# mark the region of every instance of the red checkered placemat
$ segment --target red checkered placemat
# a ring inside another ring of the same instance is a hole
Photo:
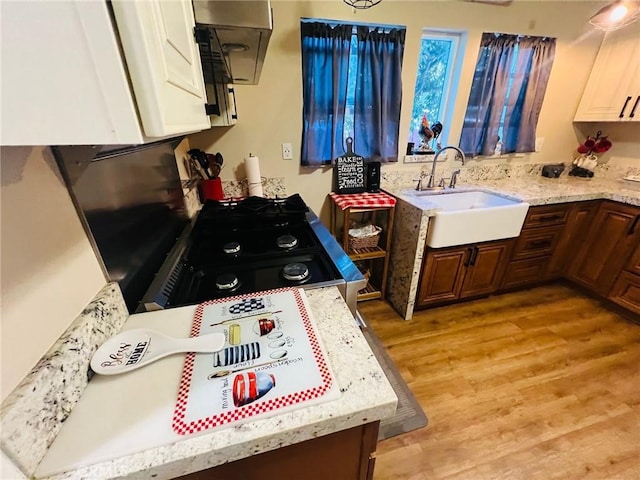
[[[371,208],[390,207],[394,207],[396,203],[396,198],[383,192],[377,193],[343,194],[339,194],[332,192],[329,194],[331,198],[341,210],[351,207]]]
[[[197,307],[190,336],[196,336],[217,331],[225,333],[225,348],[213,354],[190,354],[186,357],[172,424],[173,430],[179,434],[193,434],[234,423],[245,422],[290,410],[338,398],[340,393],[317,336],[304,291],[296,288],[284,288],[264,292],[208,301]]]

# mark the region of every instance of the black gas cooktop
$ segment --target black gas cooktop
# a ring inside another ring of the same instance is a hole
[[[298,194],[282,199],[266,199],[259,197],[249,197],[241,200],[207,201],[199,214],[188,239],[186,247],[176,268],[166,307],[189,305],[212,299],[277,288],[293,286],[304,286],[341,279],[340,274],[328,256],[307,220],[308,207]]]

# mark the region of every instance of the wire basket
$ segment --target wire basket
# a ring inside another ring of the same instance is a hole
[[[380,235],[382,228],[378,226],[374,226],[375,231],[371,235],[365,236],[360,236],[356,237],[349,234],[349,240],[348,244],[350,250],[355,250],[367,248],[373,248],[378,246]]]

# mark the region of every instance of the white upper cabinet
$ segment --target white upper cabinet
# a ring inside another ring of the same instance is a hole
[[[210,123],[204,107],[206,100],[201,62],[194,36],[194,19],[191,1],[179,1],[173,0],[136,2],[119,0],[112,3],[116,20],[145,134],[151,137],[160,137],[209,128]]]
[[[640,121],[640,21],[616,31],[607,33],[598,54],[575,116],[574,121]]]
[[[194,23],[189,0],[175,0],[116,3],[118,28],[127,33],[121,35],[127,63],[121,55],[118,33],[114,27],[107,2],[98,1],[68,0],[57,2],[31,0],[20,2],[1,2],[1,53],[2,71],[0,144],[5,145],[137,144],[210,128],[209,119],[204,110],[205,96],[198,51],[192,31]]]

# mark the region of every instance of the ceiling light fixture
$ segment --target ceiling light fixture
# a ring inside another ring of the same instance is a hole
[[[359,9],[367,9],[376,5],[380,3],[383,0],[343,0],[346,4],[354,8]]]
[[[602,8],[591,17],[589,23],[598,29],[605,31],[611,31],[619,29],[632,23],[640,18],[640,2],[636,0],[617,0]]]

